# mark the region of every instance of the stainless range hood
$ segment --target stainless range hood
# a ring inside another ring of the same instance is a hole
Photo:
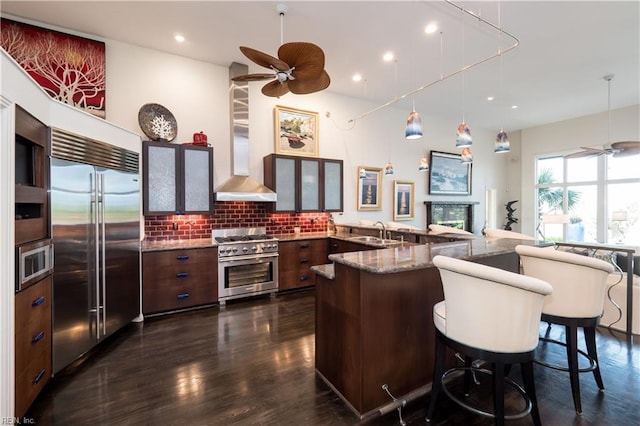
[[[277,197],[276,193],[253,178],[249,176],[249,107],[248,82],[235,82],[231,80],[235,76],[248,74],[248,66],[233,62],[229,68],[230,96],[231,122],[231,138],[232,142],[231,151],[232,177],[215,189],[216,201],[242,201],[277,202]]]

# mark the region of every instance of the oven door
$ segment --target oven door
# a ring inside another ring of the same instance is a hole
[[[278,253],[259,256],[240,256],[233,258],[227,258],[219,259],[218,275],[218,280],[219,292],[218,297],[220,302],[230,299],[273,292],[277,290],[278,286]]]

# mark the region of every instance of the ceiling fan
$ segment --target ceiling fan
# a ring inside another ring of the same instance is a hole
[[[582,151],[571,153],[564,156],[564,158],[570,159],[581,158],[586,158],[603,155],[611,155],[614,157],[622,157],[640,154],[640,141],[620,141],[618,142],[609,143],[609,147],[599,148],[585,147],[581,147]],[[611,112],[610,100],[611,94],[611,81],[615,75],[611,74],[603,77],[603,79],[607,81],[608,85],[608,139],[610,142]]]
[[[279,4],[277,9],[281,18],[281,45],[278,50],[278,58],[257,50],[240,45],[240,49],[245,56],[255,63],[266,68],[270,68],[273,72],[265,73],[248,74],[235,77],[231,79],[238,82],[247,81],[260,81],[273,80],[263,86],[262,93],[267,96],[274,97],[279,97],[289,92],[296,94],[307,94],[316,92],[327,88],[330,83],[330,77],[324,69],[325,56],[323,50],[315,44],[307,42],[292,42],[283,44],[282,29],[283,18],[287,7]]]

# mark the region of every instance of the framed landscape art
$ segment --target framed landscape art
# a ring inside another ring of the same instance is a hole
[[[393,215],[393,221],[411,220],[414,219],[414,183],[409,181],[394,181],[394,193],[393,204],[394,208]]]
[[[319,152],[318,147],[318,113],[282,106],[275,106],[274,114],[275,116],[275,153],[280,154],[314,157],[318,157]]]
[[[456,154],[434,151],[430,151],[430,158],[429,183],[429,194],[436,195],[471,195],[471,180],[472,174],[471,163],[461,163],[462,157],[460,154]]]
[[[357,194],[358,198],[357,203],[357,210],[363,211],[370,210],[382,210],[382,184],[382,168],[375,168],[362,166],[358,166],[358,189]]]

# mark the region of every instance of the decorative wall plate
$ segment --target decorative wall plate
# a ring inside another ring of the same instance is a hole
[[[141,107],[138,114],[138,119],[140,127],[146,136],[155,141],[165,141],[170,142],[176,138],[177,134],[177,123],[172,113],[165,107],[159,104],[153,103],[148,103]]]

